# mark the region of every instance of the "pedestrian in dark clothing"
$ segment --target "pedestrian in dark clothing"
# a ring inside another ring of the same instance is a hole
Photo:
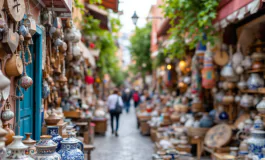
[[[122,95],[122,98],[126,112],[129,113],[130,103],[131,97],[131,93],[129,88],[125,89],[125,90]]]
[[[115,136],[118,136],[119,121],[119,117],[121,113],[119,113],[116,111],[116,107],[117,103],[121,106],[123,106],[123,103],[121,98],[118,93],[119,93],[118,89],[115,89],[113,93],[114,94],[112,94],[108,97],[107,104],[109,111],[111,119],[111,124],[112,134],[116,133],[115,134]],[[116,119],[116,128],[114,132],[114,129],[114,119]]]

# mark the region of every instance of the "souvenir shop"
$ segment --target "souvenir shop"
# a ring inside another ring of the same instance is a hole
[[[188,51],[182,59],[177,59],[169,61],[158,70],[157,79],[160,79],[160,85],[167,84],[177,85],[177,89],[172,92],[163,92],[165,94],[155,95],[153,100],[142,103],[138,109],[137,116],[140,132],[145,135],[150,135],[150,137],[155,144],[155,153],[152,159],[199,159],[206,157],[216,160],[220,160],[251,159],[256,160],[265,159],[265,144],[264,117],[265,100],[264,71],[265,49],[264,36],[265,18],[264,5],[262,1],[254,1],[241,5],[235,10],[230,11],[228,6],[236,1],[230,1],[219,8],[217,20],[215,23],[216,29],[220,35],[214,43],[202,43],[198,44],[195,50]],[[228,13],[228,15],[221,14]]]

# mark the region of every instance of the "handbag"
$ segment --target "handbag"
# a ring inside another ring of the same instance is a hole
[[[114,112],[118,114],[121,114],[122,112],[123,107],[120,105],[119,100],[120,97],[118,96],[115,106]]]

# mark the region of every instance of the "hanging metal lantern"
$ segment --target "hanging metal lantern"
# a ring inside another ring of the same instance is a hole
[[[32,15],[30,12],[28,15],[27,13],[27,17],[28,18],[24,19],[24,25],[28,27],[29,33],[33,36],[36,32],[36,27],[37,29],[36,22],[32,17]]]

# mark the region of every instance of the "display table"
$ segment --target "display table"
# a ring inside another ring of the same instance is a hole
[[[93,118],[92,121],[92,123],[96,124],[95,125],[95,129],[94,127],[95,133],[101,134],[105,134],[107,130],[107,119],[105,118]]]
[[[191,145],[192,144],[196,144],[197,148],[197,159],[200,160],[203,150],[203,146],[204,138],[200,137],[191,137],[190,140]]]
[[[96,148],[92,145],[84,144],[84,154],[86,154],[87,158],[87,160],[91,160],[91,151],[92,151]]]
[[[151,129],[149,124],[148,123],[148,122],[151,118],[151,116],[138,116],[140,130],[141,134],[146,135],[150,135],[150,131]]]

